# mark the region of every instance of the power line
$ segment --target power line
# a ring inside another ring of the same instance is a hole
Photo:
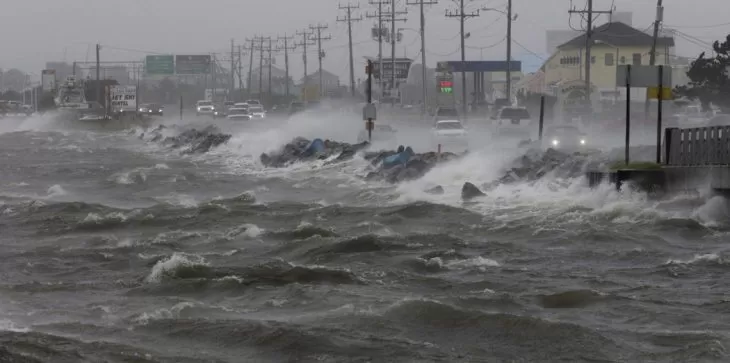
[[[428,93],[426,63],[426,58],[425,21],[426,23],[424,9],[425,5],[434,5],[439,2],[435,0],[420,0],[413,2],[407,2],[407,5],[418,5],[420,10],[420,27],[421,49],[420,51],[422,59],[422,114],[425,115],[427,110]]]
[[[285,94],[288,101],[290,96],[289,67],[289,51],[296,49],[296,45],[289,46],[289,41],[294,39],[293,37],[287,36],[286,33],[283,37],[279,37],[278,40],[284,40],[284,47],[277,47],[278,50],[284,49],[285,61]]]
[[[322,30],[328,29],[328,25],[323,25],[317,24],[319,25],[313,26],[309,25],[311,30],[316,31],[317,36],[316,37],[318,48],[319,73],[319,88],[320,96],[324,95],[323,82],[323,74],[322,61],[325,56],[325,54],[322,48],[322,40],[330,40],[331,36],[328,35],[325,37],[322,36]]]
[[[461,59],[462,65],[465,61],[465,47],[464,24],[467,18],[478,17],[479,15],[479,10],[466,14],[465,9],[464,0],[460,0],[459,9],[455,12],[446,10],[446,17],[458,17],[460,21],[461,51]],[[467,104],[466,72],[462,70],[462,100],[463,114],[466,118],[468,109]]]
[[[586,42],[585,51],[585,84],[586,82],[585,98],[586,104],[591,104],[591,58],[591,47],[593,43],[592,35],[594,31],[593,26],[594,14],[612,14],[613,10],[603,11],[598,11],[593,9],[593,0],[587,0],[587,2],[585,10],[575,10],[575,8],[569,10],[569,14],[578,14],[581,16],[586,15],[587,23],[585,31]]]
[[[357,22],[362,20],[362,17],[352,18],[352,11],[356,9],[360,9],[358,5],[353,5],[349,4],[345,6],[339,6],[340,10],[346,10],[346,17],[342,19],[338,17],[336,22],[346,22],[348,27],[349,58],[350,82],[351,94],[354,99],[355,96],[355,87],[354,64],[353,52],[352,31],[352,23]]]

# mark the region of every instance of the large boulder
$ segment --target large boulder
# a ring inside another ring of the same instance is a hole
[[[162,143],[172,148],[184,148],[183,153],[187,154],[208,152],[211,149],[229,141],[232,135],[220,133],[213,125],[200,130],[194,129],[189,129],[184,131],[178,135],[165,138]],[[150,132],[152,135],[150,141],[158,141],[162,139],[161,131],[165,127],[158,127]]]
[[[462,200],[469,201],[475,198],[486,196],[480,189],[470,182],[466,182],[462,187],[461,196]]]
[[[354,145],[327,140],[315,139],[311,141],[303,138],[296,138],[285,145],[277,152],[267,154],[265,153],[260,156],[260,160],[263,165],[270,167],[284,167],[295,162],[320,159],[328,159],[336,155],[338,156],[331,162],[338,162],[351,159],[358,152],[368,146],[367,142]]]

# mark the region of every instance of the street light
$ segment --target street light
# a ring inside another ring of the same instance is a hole
[[[506,87],[505,92],[506,96],[510,103],[512,98],[511,95],[511,58],[512,26],[512,22],[517,20],[518,14],[512,15],[512,0],[508,0],[508,4],[506,12],[502,10],[494,8],[483,8],[482,11],[492,11],[500,13],[507,17],[507,41],[506,50],[507,54]]]

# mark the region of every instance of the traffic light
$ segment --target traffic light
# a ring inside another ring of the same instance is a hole
[[[368,74],[368,75],[372,73],[372,67],[373,69],[372,62],[368,60],[365,66],[365,73]]]

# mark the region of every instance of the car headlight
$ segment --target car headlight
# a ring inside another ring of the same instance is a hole
[[[553,140],[552,141],[552,145],[555,146],[559,145],[559,140],[555,139]]]
[[[585,139],[581,139],[580,142],[581,145],[585,145],[586,144],[586,140]]]
[[[141,112],[143,112],[143,109],[141,108],[138,110]]]
[[[199,107],[197,107],[197,110],[199,111],[202,109]]]

